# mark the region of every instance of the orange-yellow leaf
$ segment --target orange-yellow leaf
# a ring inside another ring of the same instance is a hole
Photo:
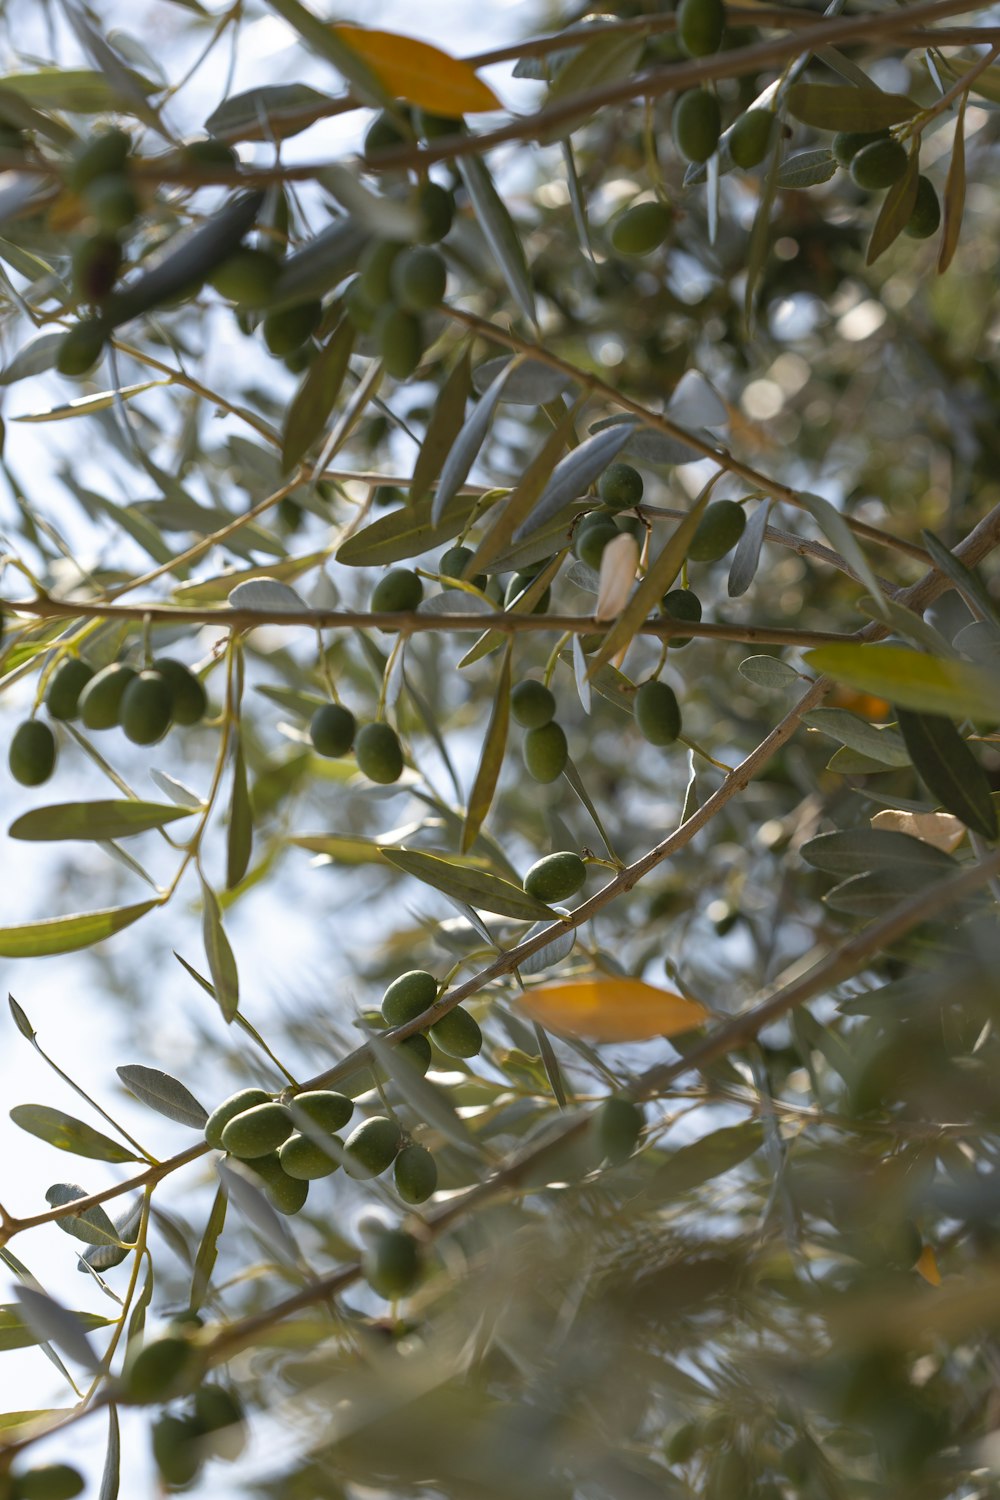
[[[454,116],[500,109],[502,105],[488,85],[483,82],[469,64],[450,56],[431,44],[395,33],[338,23],[332,28],[340,39],[368,64],[391,95],[423,109],[446,116]]]
[[[942,1280],[934,1252],[931,1246],[925,1244],[915,1264],[914,1268],[929,1285],[936,1287],[940,1286]]]
[[[520,996],[517,1005],[530,1019],[555,1032],[605,1042],[635,1041],[681,1033],[701,1025],[708,1017],[708,1012],[698,1003],[635,979],[606,976],[546,984],[529,990]]]

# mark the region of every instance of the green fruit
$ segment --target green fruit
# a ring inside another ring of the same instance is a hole
[[[324,704],[316,710],[311,719],[309,729],[310,740],[317,753],[326,758],[334,758],[344,755],[351,749],[356,731],[356,721],[354,715],[340,704]]]
[[[529,730],[525,736],[523,746],[523,757],[526,767],[533,779],[544,784],[556,781],[565,768],[568,757],[568,747],[564,731],[556,721],[552,720],[548,724]]]
[[[189,164],[197,167],[231,169],[239,167],[239,156],[235,149],[222,140],[212,137],[205,137],[186,142],[182,148],[184,156]]]
[[[649,254],[663,244],[669,233],[673,222],[673,214],[666,205],[658,201],[649,201],[634,204],[616,219],[611,228],[611,242],[615,250],[622,254],[639,256]]]
[[[259,1105],[271,1102],[270,1097],[266,1092],[258,1088],[246,1088],[235,1093],[219,1104],[209,1117],[204,1129],[206,1142],[215,1149],[224,1150],[222,1139],[223,1131],[232,1119]]]
[[[275,1210],[287,1216],[292,1216],[301,1210],[307,1199],[309,1187],[308,1181],[291,1177],[282,1169],[278,1153],[274,1152],[247,1162],[253,1173],[261,1178],[267,1198]]]
[[[454,217],[454,197],[447,189],[435,182],[427,181],[417,190],[416,204],[421,226],[419,237],[423,243],[437,243],[444,239],[450,231]]]
[[[362,1256],[362,1271],[370,1287],[387,1301],[410,1293],[420,1276],[420,1256],[419,1247],[414,1237],[401,1230],[387,1230],[380,1233],[365,1249]]]
[[[397,1050],[398,1055],[403,1057],[419,1076],[425,1075],[429,1069],[432,1058],[432,1048],[426,1036],[422,1034],[415,1034],[399,1044]]]
[[[717,97],[705,89],[699,88],[683,93],[675,106],[672,119],[673,136],[678,149],[689,162],[699,163],[706,162],[716,149],[721,131],[721,115]]]
[[[246,1427],[242,1405],[230,1391],[221,1386],[205,1384],[195,1393],[193,1419],[200,1433],[212,1438],[205,1446],[212,1455],[226,1462],[233,1462],[244,1449],[246,1442]]]
[[[339,1156],[343,1146],[338,1137],[330,1135],[331,1150],[327,1150],[321,1143],[310,1136],[294,1133],[279,1148],[278,1156],[281,1168],[289,1177],[297,1180],[308,1181],[327,1177],[337,1170],[340,1163]]]
[[[705,56],[717,52],[721,45],[726,23],[725,7],[721,0],[681,0],[677,10],[677,36],[683,51],[693,57]]]
[[[403,1149],[397,1157],[394,1166],[394,1180],[397,1191],[404,1202],[416,1205],[424,1202],[431,1197],[437,1188],[438,1176],[437,1167],[432,1153],[420,1145],[412,1144]]]
[[[906,170],[908,161],[906,150],[899,141],[890,138],[873,142],[857,152],[851,163],[851,175],[856,185],[865,190],[878,190],[887,188],[900,179]]]
[[[435,249],[424,246],[416,246],[404,251],[393,263],[391,274],[392,293],[399,305],[413,312],[422,312],[437,306],[444,298],[447,280],[447,266],[443,256]]]
[[[121,701],[127,686],[137,675],[132,668],[122,663],[112,663],[96,673],[84,687],[79,698],[79,713],[85,727],[92,730],[100,730],[114,727],[118,724]]]
[[[439,573],[447,577],[462,580],[468,564],[475,555],[471,548],[457,545],[448,549],[442,554],[438,564]],[[488,579],[487,574],[476,574],[470,581],[477,588],[483,590],[487,587]]]
[[[504,607],[509,608],[523,591],[533,582],[536,574],[520,573],[513,574],[508,583],[504,595]],[[547,587],[531,609],[533,615],[544,614],[551,601],[551,588]]]
[[[701,1441],[701,1432],[697,1423],[689,1422],[676,1429],[665,1445],[665,1455],[670,1465],[683,1465],[690,1461],[699,1448]]]
[[[414,313],[390,304],[378,315],[374,331],[382,361],[386,371],[394,380],[405,381],[418,367],[424,351],[424,335],[419,317]]]
[[[887,128],[872,132],[840,132],[834,136],[831,149],[837,162],[844,167],[849,167],[855,156],[862,148],[876,141],[889,139],[889,132]]]
[[[446,1014],[430,1028],[430,1036],[435,1045],[451,1057],[466,1058],[478,1055],[482,1048],[483,1038],[479,1025],[469,1013],[458,1006]]]
[[[223,1128],[221,1137],[223,1149],[238,1158],[248,1160],[264,1156],[275,1150],[287,1139],[294,1129],[294,1120],[287,1107],[279,1103],[271,1101],[255,1105],[232,1118]]]
[[[356,736],[355,753],[358,769],[372,781],[382,784],[390,784],[398,780],[403,771],[403,755],[398,736],[389,725],[380,722],[365,725]]]
[[[14,1478],[12,1500],[71,1500],[82,1492],[85,1486],[83,1477],[76,1468],[66,1464],[48,1464],[28,1470]]]
[[[172,698],[169,685],[165,677],[155,670],[145,670],[127,684],[121,701],[120,722],[126,737],[134,743],[144,745],[154,744],[164,737],[170,726],[172,714]]]
[[[648,681],[639,688],[635,696],[635,713],[637,724],[644,738],[650,743],[657,746],[668,746],[676,740],[681,728],[681,715],[675,694],[667,684],[659,681]]]
[[[404,492],[397,486],[381,485],[376,488],[371,502],[377,507],[387,507],[397,505],[404,501]]]
[[[394,116],[386,111],[382,111],[374,117],[366,132],[364,140],[364,151],[366,155],[405,144],[411,139]],[[404,106],[398,106],[399,114],[408,119],[408,112]]]
[[[623,510],[630,509],[640,504],[643,496],[644,486],[641,474],[629,464],[621,462],[614,462],[602,474],[598,484],[598,491],[601,499],[608,508],[614,510]]]
[[[583,860],[577,854],[570,851],[562,851],[536,861],[526,874],[523,881],[523,887],[527,894],[543,902],[549,903],[562,900],[571,896],[581,889],[585,882],[587,870]]]
[[[416,124],[419,134],[428,141],[445,137],[464,134],[465,130],[464,118],[460,116],[448,116],[432,113],[421,109],[417,111]]]
[[[750,169],[760,164],[767,155],[770,148],[775,121],[774,113],[765,109],[751,109],[736,120],[729,134],[728,141],[730,155],[734,163],[741,168]]]
[[[348,1123],[354,1111],[353,1100],[338,1092],[331,1090],[309,1090],[294,1097],[289,1106],[296,1124],[301,1128],[300,1114],[319,1129],[332,1134]]]
[[[579,560],[595,571],[599,571],[601,559],[605,546],[620,533],[613,521],[608,520],[590,525],[582,532],[578,531],[574,541],[574,550]]]
[[[937,231],[941,220],[941,212],[940,203],[933,185],[927,177],[922,174],[918,176],[916,197],[911,215],[905,227],[905,233],[911,237],[920,239],[929,237]]]
[[[183,1487],[193,1480],[201,1466],[200,1431],[196,1423],[190,1419],[168,1415],[159,1418],[152,1428],[152,1444],[154,1460],[162,1478],[170,1487]]]
[[[158,657],[152,663],[153,669],[165,679],[170,695],[172,721],[183,726],[190,726],[200,722],[206,714],[208,704],[206,691],[200,679],[188,667],[174,659]]]
[[[56,669],[49,682],[46,694],[46,705],[52,718],[64,721],[72,720],[78,716],[80,695],[95,674],[93,668],[80,659],[71,657],[64,660]]]
[[[406,247],[400,241],[374,241],[366,250],[360,259],[359,272],[360,292],[375,311],[379,310],[392,299],[391,279],[394,262]]]
[[[403,1025],[419,1016],[433,1004],[438,995],[438,982],[431,973],[421,970],[407,971],[394,980],[385,990],[381,1004],[381,1014],[389,1026]]]
[[[702,618],[702,607],[700,599],[693,591],[685,589],[675,589],[664,595],[661,602],[661,610],[672,619],[699,622]],[[669,643],[670,649],[678,649],[690,644],[692,637],[671,637]]]
[[[356,1180],[364,1180],[378,1176],[390,1167],[401,1149],[402,1136],[399,1126],[395,1121],[384,1116],[374,1116],[359,1124],[346,1140],[344,1147],[344,1167],[347,1175]]]
[[[272,354],[280,357],[290,355],[301,348],[316,330],[322,319],[323,311],[322,302],[318,299],[312,299],[267,315],[263,323],[263,332],[266,345]]]
[[[373,612],[380,613],[415,610],[422,600],[424,591],[422,581],[418,575],[410,569],[399,568],[389,570],[378,582],[372,594],[370,607]]]
[[[264,307],[271,299],[281,271],[280,261],[271,252],[249,247],[242,247],[209,274],[208,281],[220,295],[240,307],[252,309]]]
[[[91,371],[102,355],[105,342],[105,335],[99,323],[95,321],[78,322],[62,338],[56,360],[56,367],[60,374],[71,377],[83,376]]]
[[[54,770],[57,751],[55,737],[50,727],[42,721],[31,719],[20,724],[13,734],[10,745],[8,761],[11,774],[18,783],[25,786],[38,786],[47,781]]]
[[[740,539],[746,524],[746,516],[743,507],[733,501],[723,500],[707,506],[688,549],[688,560],[700,562],[712,562],[718,560],[731,550]]]
[[[199,1362],[197,1350],[186,1338],[165,1336],[144,1344],[133,1357],[127,1360],[122,1379],[126,1399],[134,1403],[145,1404],[165,1400],[185,1389],[191,1382]]]
[[[615,517],[614,523],[618,531],[634,536],[637,540],[642,537],[644,530],[641,520],[636,516],[625,514],[620,514]]]
[[[120,243],[113,235],[97,234],[78,243],[74,250],[72,262],[72,279],[74,291],[79,300],[90,303],[99,303],[107,296],[114,286],[122,265],[122,251]]]
[[[139,204],[134,188],[124,175],[107,175],[97,179],[86,188],[84,197],[88,210],[100,228],[107,233],[114,233],[126,229],[136,217],[139,211]]]
[[[343,293],[343,300],[347,316],[358,331],[364,333],[370,333],[374,328],[377,312],[366,298],[359,275],[355,275],[346,286]]]
[[[597,1113],[596,1122],[598,1141],[603,1155],[613,1166],[622,1163],[632,1155],[645,1121],[644,1112],[639,1106],[628,1100],[613,1096],[606,1100]]]
[[[511,692],[510,703],[511,712],[516,722],[529,729],[541,728],[551,722],[556,712],[556,700],[550,689],[540,682],[529,678],[515,685]]]
[[[119,129],[110,129],[83,143],[75,152],[73,159],[67,168],[65,178],[68,187],[75,192],[80,193],[91,183],[105,176],[120,174],[124,169],[132,145],[131,136]]]

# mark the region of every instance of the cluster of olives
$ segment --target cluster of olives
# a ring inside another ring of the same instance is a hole
[[[909,157],[902,143],[891,135],[888,129],[869,132],[841,132],[834,137],[832,148],[835,158],[841,165],[850,169],[851,177],[857,186],[866,191],[878,191],[888,188],[901,179],[908,167]],[[935,233],[941,221],[941,207],[935,188],[927,177],[920,173],[917,179],[916,199],[904,232],[914,238],[927,238]]]
[[[330,703],[319,706],[311,718],[309,732],[311,744],[317,753],[326,758],[337,758],[346,754],[353,748],[358,768],[371,780],[381,784],[391,784],[398,780],[403,770],[403,751],[397,734],[391,726],[381,721],[367,724],[358,729],[355,716],[341,704]]]
[[[372,334],[385,369],[395,380],[405,380],[417,369],[428,341],[421,315],[439,305],[445,294],[448,270],[443,255],[430,244],[408,246],[398,241],[379,240],[365,251],[357,273],[344,292],[348,316],[359,331]],[[434,183],[427,183],[421,192],[434,203],[440,193],[451,211],[451,195]]]
[[[0,1474],[0,1500],[71,1500],[82,1492],[85,1486],[83,1477],[76,1468],[67,1464],[56,1463],[33,1467],[18,1474]]]
[[[246,1426],[241,1403],[230,1390],[220,1385],[203,1384],[180,1413],[163,1413],[152,1427],[152,1451],[157,1468],[165,1485],[178,1488],[190,1484],[206,1460],[213,1457],[231,1463],[239,1457],[246,1443]]]
[[[556,701],[550,689],[534,679],[524,679],[513,688],[510,702],[511,712],[515,720],[526,729],[522,750],[525,766],[533,779],[544,784],[554,782],[564,772],[568,759],[568,746],[565,732],[555,719]]]
[[[207,695],[199,678],[183,664],[171,658],[156,658],[148,668],[139,671],[119,661],[97,670],[79,657],[68,657],[53,671],[44,700],[51,719],[58,721],[80,720],[88,730],[105,730],[119,725],[132,743],[150,746],[163,738],[173,723],[188,727],[200,722],[207,709]],[[13,777],[24,786],[38,786],[48,780],[54,770],[58,748],[51,725],[40,719],[29,719],[16,728],[9,749],[9,766]]]
[[[437,998],[438,980],[424,969],[406,972],[391,983],[384,992],[381,1004],[381,1016],[390,1027],[401,1026],[413,1020],[429,1008]],[[454,1058],[469,1058],[481,1052],[483,1041],[481,1029],[473,1017],[459,1006],[444,1014],[430,1028],[430,1036],[442,1052]],[[405,1040],[401,1045],[421,1072],[425,1072],[431,1061],[431,1048],[426,1036],[420,1033]]]

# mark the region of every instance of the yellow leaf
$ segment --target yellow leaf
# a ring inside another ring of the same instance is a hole
[[[915,813],[903,810],[885,809],[872,817],[869,822],[873,828],[899,832],[921,840],[947,853],[951,853],[962,841],[966,833],[966,827],[958,818],[946,813]]]
[[[502,105],[496,96],[467,63],[452,57],[430,44],[395,33],[342,24],[331,28],[339,38],[369,65],[389,94],[421,108],[447,117],[501,109]]]
[[[546,984],[529,990],[520,996],[517,1005],[530,1019],[555,1032],[607,1042],[635,1041],[681,1033],[697,1027],[708,1018],[708,1012],[698,1003],[631,978],[599,977]]]
[[[925,1244],[920,1255],[915,1263],[914,1268],[929,1285],[936,1287],[940,1286],[942,1280],[934,1252],[931,1246]]]

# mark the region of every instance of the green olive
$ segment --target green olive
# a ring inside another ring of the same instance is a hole
[[[678,737],[681,727],[681,715],[675,694],[668,684],[658,681],[648,681],[640,687],[635,696],[635,713],[637,724],[644,738],[653,745],[664,746],[672,744]]]
[[[680,0],[677,10],[677,36],[683,51],[693,57],[705,56],[716,52],[720,49],[726,24],[726,11],[722,0]]]
[[[444,1015],[430,1029],[430,1036],[435,1045],[451,1057],[468,1058],[476,1055],[482,1050],[483,1038],[479,1025],[468,1012],[458,1006]]]
[[[628,463],[617,462],[610,465],[601,476],[598,485],[598,492],[605,506],[614,511],[631,509],[641,503],[644,490],[642,475]]]
[[[851,175],[857,186],[867,190],[879,190],[887,188],[900,179],[906,170],[908,162],[907,152],[899,141],[891,138],[875,141],[858,151],[851,162]]]
[[[151,745],[162,739],[170,727],[172,716],[172,696],[167,679],[157,670],[145,670],[127,684],[121,700],[120,719],[122,728],[127,738],[140,745]]]
[[[525,679],[514,687],[511,693],[510,704],[511,712],[516,722],[529,729],[541,728],[551,722],[556,712],[556,700],[550,689],[540,682],[532,679]]]
[[[404,1202],[414,1205],[424,1202],[433,1195],[437,1187],[438,1177],[437,1167],[432,1152],[417,1144],[411,1144],[400,1152],[394,1164],[394,1178],[396,1189]]]
[[[278,1148],[294,1130],[294,1119],[286,1106],[269,1100],[254,1106],[234,1116],[224,1127],[221,1134],[222,1148],[238,1158],[249,1160],[267,1155]]]
[[[47,723],[33,718],[20,724],[13,734],[10,745],[8,761],[11,774],[18,783],[25,786],[37,786],[46,782],[53,773],[57,755],[57,747],[53,732]]]
[[[528,870],[523,881],[523,887],[526,893],[545,903],[560,901],[573,895],[582,888],[586,880],[587,868],[583,861],[577,854],[570,851],[561,851],[540,859]]]
[[[412,970],[404,973],[390,983],[384,993],[381,1004],[381,1013],[388,1025],[393,1027],[405,1024],[424,1012],[435,1002],[438,992],[438,982],[431,973],[421,970]]]
[[[79,658],[71,657],[61,662],[50,678],[46,693],[46,705],[52,718],[65,721],[74,719],[78,716],[80,696],[95,674],[94,668]]]
[[[344,1147],[344,1167],[347,1175],[355,1179],[362,1180],[377,1177],[392,1165],[402,1146],[402,1134],[396,1121],[383,1116],[373,1116],[360,1123],[346,1140]]]
[[[309,732],[311,743],[318,754],[326,758],[334,758],[342,756],[350,750],[356,733],[356,721],[354,715],[341,705],[330,703],[318,707],[310,721]]]
[[[121,702],[126,688],[136,676],[134,669],[122,663],[112,663],[96,673],[84,687],[79,698],[79,710],[81,719],[85,727],[92,730],[100,730],[115,727],[119,721]]]
[[[523,746],[523,757],[528,770],[533,779],[544,784],[556,781],[565,768],[568,757],[568,747],[564,731],[557,721],[553,720],[543,726],[529,730],[525,736]]]
[[[223,1150],[222,1133],[230,1121],[253,1107],[271,1102],[270,1095],[258,1088],[246,1088],[235,1093],[220,1103],[208,1118],[204,1131],[206,1142],[212,1147],[218,1150]]]
[[[669,234],[673,221],[673,214],[666,205],[658,201],[649,201],[631,205],[611,225],[611,242],[615,250],[622,254],[640,256],[649,254],[663,244]]]
[[[673,113],[672,124],[674,139],[680,153],[690,162],[702,163],[708,160],[716,149],[721,131],[721,116],[719,104],[715,95],[702,87],[686,92],[680,96]]]
[[[204,717],[208,706],[206,690],[198,676],[182,663],[172,658],[156,657],[151,665],[166,681],[170,694],[172,720],[181,726],[190,726],[200,722]]]
[[[402,748],[396,733],[388,724],[377,722],[363,726],[356,736],[355,753],[358,769],[371,780],[380,784],[390,784],[398,780],[402,773],[404,764]]]

